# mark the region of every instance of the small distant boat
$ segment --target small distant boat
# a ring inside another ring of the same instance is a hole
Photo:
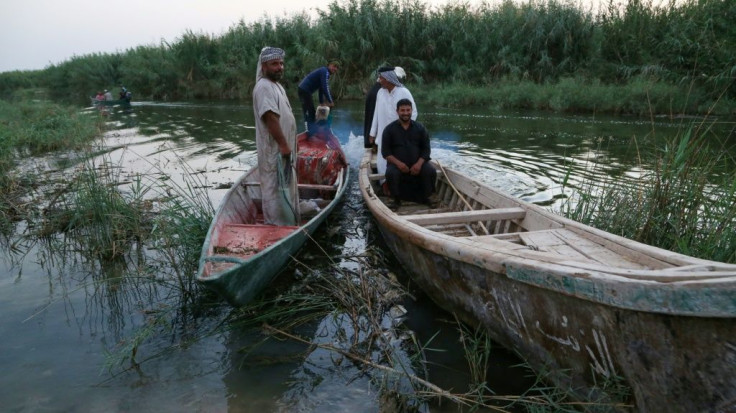
[[[309,213],[302,212],[302,222],[300,226],[284,226],[264,225],[261,209],[260,183],[257,166],[245,174],[229,190],[218,209],[212,222],[202,249],[197,277],[198,281],[217,292],[235,306],[246,304],[262,291],[291,260],[307,239],[334,209],[345,193],[349,177],[349,169],[338,140],[330,131],[308,137],[304,132],[297,137],[298,152],[297,165],[300,202],[314,207]]]
[[[111,106],[131,106],[131,102],[130,99],[105,100],[98,100],[91,96],[91,101],[93,106],[101,107],[102,106],[106,107]]]
[[[421,288],[440,306],[471,324],[485,328],[494,340],[524,357],[536,371],[551,372],[550,379],[559,387],[578,398],[603,402],[617,400],[621,389],[631,389],[622,402],[633,404],[637,411],[736,412],[736,265],[703,260],[638,243],[564,218],[495,189],[434,162],[438,175],[436,184],[439,207],[432,209],[420,204],[404,203],[396,212],[389,209],[377,182],[384,177],[375,173],[375,154],[368,148],[360,164],[359,183],[362,195],[390,249]]]

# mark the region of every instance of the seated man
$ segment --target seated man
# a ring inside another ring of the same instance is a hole
[[[395,211],[401,204],[401,200],[412,201],[426,204],[431,208],[436,207],[436,202],[429,197],[434,191],[436,176],[436,169],[429,164],[431,150],[429,140],[429,136],[423,125],[411,119],[412,111],[412,102],[408,99],[402,99],[397,102],[397,113],[399,119],[387,125],[383,132],[382,138],[381,153],[388,163],[385,175],[393,202],[388,206]]]

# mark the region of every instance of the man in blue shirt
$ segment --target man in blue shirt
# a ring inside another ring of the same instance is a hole
[[[331,60],[327,65],[316,69],[307,75],[298,85],[298,96],[302,106],[302,112],[309,134],[314,133],[315,113],[315,105],[312,96],[315,91],[319,91],[319,99],[320,105],[334,107],[334,101],[329,88],[329,81],[330,75],[335,74],[338,70],[339,66],[339,62],[335,60]]]

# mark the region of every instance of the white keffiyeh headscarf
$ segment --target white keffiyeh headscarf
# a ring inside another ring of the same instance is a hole
[[[263,77],[262,68],[261,66],[262,64],[275,59],[283,59],[285,56],[285,51],[282,49],[274,47],[267,46],[262,49],[257,62],[256,78],[256,82]]]
[[[399,80],[397,74],[394,70],[390,71],[380,72],[379,76],[385,79],[394,85],[399,87],[403,87],[402,83]]]

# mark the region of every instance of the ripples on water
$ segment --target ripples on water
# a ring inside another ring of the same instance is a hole
[[[370,382],[357,371],[336,369],[329,354],[314,350],[304,361],[241,369],[238,349],[258,338],[234,335],[210,336],[194,341],[143,365],[139,371],[110,378],[104,367],[106,351],[114,348],[147,318],[140,303],[154,302],[167,292],[104,281],[111,269],[88,268],[74,258],[64,265],[44,254],[43,245],[17,246],[25,249],[19,263],[12,265],[7,250],[0,263],[7,274],[0,279],[0,364],[5,368],[0,384],[0,404],[13,411],[165,410],[239,411],[312,410],[319,407],[329,410],[375,411],[378,405]],[[420,105],[420,119],[432,134],[433,157],[444,166],[453,168],[513,195],[555,209],[585,180],[598,181],[643,173],[651,156],[645,151],[654,141],[651,123],[625,119],[508,113],[490,114],[481,109],[466,111],[443,109],[426,110]],[[252,107],[218,103],[159,103],[137,102],[130,111],[112,111],[108,117],[109,131],[104,136],[105,155],[127,175],[146,174],[182,183],[184,174],[192,170],[199,172],[217,206],[227,186],[256,163]],[[319,232],[339,255],[359,254],[380,238],[363,206],[355,179],[363,150],[361,102],[336,107],[332,124],[354,169],[352,185],[342,208],[338,208],[328,225],[342,228],[337,241]],[[407,303],[409,325],[421,340],[428,340],[436,334],[434,344],[449,351],[434,355],[433,380],[447,388],[461,386],[463,361],[453,326],[437,321],[447,316],[425,301]],[[205,316],[190,326],[177,326],[177,334],[194,336],[219,322],[225,310],[209,318]],[[325,320],[311,332],[317,339],[328,340],[340,320]],[[514,392],[506,370],[495,372],[491,388]],[[304,348],[284,342],[265,349],[280,354],[300,353]],[[657,121],[657,140],[674,134],[680,125]],[[504,368],[519,361],[494,350]],[[165,347],[171,337],[165,334],[148,345]],[[383,271],[401,272],[396,261]]]

